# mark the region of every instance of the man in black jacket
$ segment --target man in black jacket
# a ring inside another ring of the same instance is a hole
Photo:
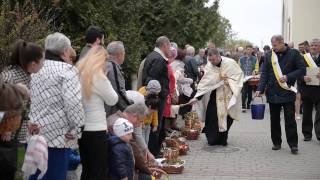
[[[150,80],[159,80],[161,87],[161,91],[159,94],[158,122],[158,133],[150,133],[149,149],[155,156],[159,155],[160,151],[160,146],[165,136],[164,132],[163,113],[165,105],[166,99],[169,93],[169,84],[168,67],[167,69],[168,63],[168,59],[170,51],[170,41],[166,36],[161,36],[156,40],[155,45],[154,51],[151,52],[146,58],[144,65],[142,79],[142,85],[146,86]]]
[[[295,107],[296,91],[293,87],[297,79],[302,77],[305,72],[305,68],[302,57],[297,50],[291,49],[284,44],[283,37],[280,35],[276,35],[271,38],[271,40],[273,51],[267,54],[264,64],[256,96],[261,96],[266,89],[266,94],[270,109],[271,129],[271,136],[273,144],[273,150],[277,150],[281,149],[281,142],[282,144],[281,136],[280,113],[282,107],[284,110],[285,122],[285,126],[287,141],[291,149],[292,154],[298,154],[298,142],[297,127],[295,119]]]
[[[303,115],[302,128],[302,132],[304,136],[304,141],[311,141],[312,137],[313,122],[312,118],[313,114],[313,107],[315,107],[316,111],[314,126],[317,139],[320,141],[320,85],[316,86],[311,85],[307,85],[306,82],[310,82],[311,78],[308,76],[304,76],[304,82],[302,82],[301,87],[301,93],[303,105]],[[310,55],[309,53],[304,55],[305,62],[306,66],[311,67],[320,67],[320,40],[318,39],[314,39],[311,41],[310,50]],[[314,64],[306,62],[309,60],[314,62]],[[319,71],[318,78],[320,78],[320,73]]]

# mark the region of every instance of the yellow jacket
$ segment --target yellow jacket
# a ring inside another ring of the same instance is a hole
[[[146,116],[145,121],[144,119],[144,124],[147,125],[153,124],[152,125],[153,127],[157,127],[158,125],[158,111],[154,111],[156,112],[153,112]],[[144,86],[142,87],[137,91],[140,93],[144,96],[148,96],[147,95],[146,87]]]

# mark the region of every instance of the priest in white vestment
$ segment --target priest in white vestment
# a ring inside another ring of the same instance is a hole
[[[205,68],[203,76],[197,87],[197,92],[192,102],[202,103],[203,108],[201,117],[205,120],[205,126],[203,130],[205,134],[209,145],[221,145],[226,146],[227,144],[228,132],[234,120],[239,120],[239,114],[241,110],[241,91],[243,84],[244,75],[241,69],[235,60],[226,57],[220,56],[218,50],[214,49],[208,49],[208,62]]]

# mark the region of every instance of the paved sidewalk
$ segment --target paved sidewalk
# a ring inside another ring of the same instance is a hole
[[[284,124],[282,124],[282,132],[283,142],[281,151],[271,151],[272,144],[270,134],[269,110],[267,108],[265,116],[265,120],[259,121],[255,120],[251,120],[251,112],[243,113],[241,121],[235,122],[231,128],[229,136],[228,146],[224,147],[220,146],[212,147],[207,146],[204,134],[199,141],[189,141],[191,152],[186,156],[180,157],[186,160],[186,166],[183,174],[177,175],[170,175],[170,180],[232,180],[241,179],[246,180],[257,179],[261,180],[274,179],[285,180],[283,179],[312,180],[320,180],[320,144],[315,138],[310,142],[304,142],[301,132],[301,121],[297,121],[299,136],[299,155],[292,155],[286,141],[285,137]]]

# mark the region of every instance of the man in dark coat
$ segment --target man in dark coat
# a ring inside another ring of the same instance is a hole
[[[266,91],[266,97],[270,107],[271,129],[271,136],[273,144],[273,150],[280,150],[282,141],[281,136],[280,113],[282,108],[284,109],[285,125],[287,141],[291,149],[292,154],[298,154],[298,142],[297,127],[295,119],[295,109],[296,89],[293,87],[297,79],[302,77],[305,73],[305,68],[302,57],[297,50],[288,48],[285,44],[281,35],[274,35],[271,39],[273,50],[272,52],[267,54],[264,64],[256,96],[260,96]],[[283,75],[281,77],[281,71]]]
[[[304,136],[304,141],[311,141],[312,137],[313,122],[312,118],[313,114],[313,108],[315,107],[316,112],[314,126],[316,136],[319,141],[320,141],[320,85],[316,86],[312,85],[307,85],[306,82],[310,82],[311,78],[308,76],[304,76],[303,81],[305,81],[301,83],[301,92],[303,107],[303,115],[302,128],[302,132]],[[320,40],[318,39],[314,39],[311,41],[310,48],[310,55],[309,53],[304,55],[305,63],[306,67],[320,67]],[[307,60],[315,62],[313,63],[307,63]],[[320,78],[320,73],[319,71],[318,78]]]
[[[161,36],[156,40],[155,45],[154,51],[153,51],[147,56],[144,64],[142,80],[142,85],[146,86],[150,80],[159,80],[161,87],[161,91],[159,94],[158,122],[158,132],[150,134],[149,148],[153,155],[158,156],[160,152],[160,146],[165,136],[163,122],[163,113],[165,105],[166,99],[169,93],[169,82],[170,82],[168,74],[168,59],[170,51],[170,41],[166,36]]]

